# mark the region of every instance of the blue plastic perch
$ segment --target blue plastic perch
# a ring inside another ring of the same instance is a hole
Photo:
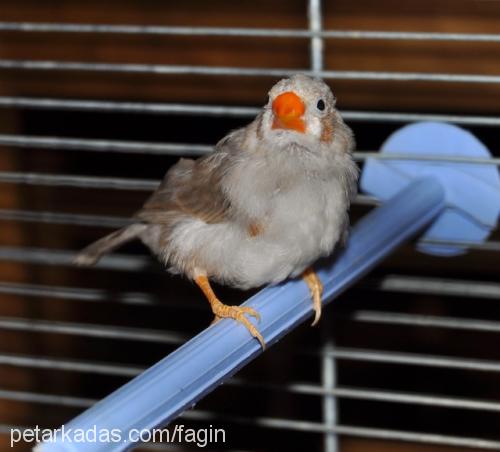
[[[152,367],[68,423],[65,429],[119,429],[124,440],[118,443],[70,443],[59,438],[56,442],[40,445],[38,450],[43,452],[64,451],[121,451],[131,447],[138,437],[128,433],[163,426],[189,408],[262,352],[259,343],[249,335],[244,327],[231,320],[223,320],[208,328]],[[422,163],[384,160],[366,162],[361,186],[367,191],[378,194],[382,199],[389,197],[388,192],[398,187],[387,202],[364,217],[353,229],[346,247],[335,260],[330,260],[316,269],[325,287],[324,296],[325,304],[352,285],[400,245],[420,231],[427,229],[451,209],[454,214],[468,216],[469,221],[476,222],[477,206],[458,206],[459,198],[452,196],[460,178],[465,178],[464,168],[469,166],[480,179],[482,170],[490,171],[486,164],[461,165],[457,171],[453,170],[456,164],[428,162]],[[271,345],[312,315],[310,295],[307,286],[300,280],[293,280],[281,285],[266,288],[244,303],[260,311],[262,318],[259,327],[267,344]],[[442,143],[446,135],[450,141],[465,132],[453,126],[427,123],[407,127],[398,132],[398,152],[407,151],[400,133],[409,132],[412,155],[429,146],[419,148],[412,140],[423,136],[415,127],[422,127]],[[496,191],[496,202],[484,209],[494,213],[488,216],[497,219],[500,206],[498,174],[495,167],[495,174],[490,177],[491,186],[484,189]],[[460,154],[461,148],[455,139],[454,155]],[[391,182],[391,173],[396,173],[398,184]],[[440,176],[444,168],[449,169],[445,180]],[[430,153],[437,155],[441,149],[433,148]],[[484,197],[475,199],[475,204],[483,203]],[[483,220],[478,226],[484,229],[488,227]],[[468,141],[467,153],[474,147]],[[450,254],[449,248],[445,248],[443,254]]]

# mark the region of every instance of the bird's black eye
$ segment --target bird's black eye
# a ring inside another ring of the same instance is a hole
[[[320,111],[324,111],[326,107],[325,103],[323,99],[319,99],[321,100],[318,100],[317,105],[317,109]]]

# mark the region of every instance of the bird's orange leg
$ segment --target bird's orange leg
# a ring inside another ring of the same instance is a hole
[[[323,286],[320,280],[317,275],[311,267],[310,267],[303,272],[302,276],[304,280],[307,284],[310,290],[313,303],[313,307],[315,314],[312,326],[315,326],[318,322],[321,316],[321,312],[322,306],[321,298],[323,293]]]
[[[262,336],[255,326],[245,317],[245,314],[255,317],[260,322],[260,314],[252,308],[244,306],[232,306],[223,304],[216,296],[211,287],[208,279],[206,275],[200,275],[194,279],[196,283],[204,293],[210,304],[216,321],[222,318],[231,318],[244,325],[249,331],[251,335],[259,341],[263,349],[267,348],[265,342]]]

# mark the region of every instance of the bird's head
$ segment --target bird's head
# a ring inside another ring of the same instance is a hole
[[[335,108],[336,99],[327,84],[320,80],[299,74],[280,81],[272,87],[269,93],[269,98],[261,118],[261,132],[265,138],[286,145],[293,143],[310,148],[315,147],[321,143],[330,143],[335,139],[336,125],[339,120],[339,125],[344,126]]]

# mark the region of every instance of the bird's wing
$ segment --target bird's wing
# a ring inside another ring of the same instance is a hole
[[[226,221],[230,218],[230,203],[222,188],[222,181],[227,170],[231,164],[231,157],[234,153],[234,146],[239,143],[233,133],[221,141],[212,153],[196,160],[188,159],[182,159],[169,169],[160,185],[147,201],[135,217],[146,222],[160,224],[170,223],[179,214],[183,214],[198,218],[207,223],[220,223]]]

